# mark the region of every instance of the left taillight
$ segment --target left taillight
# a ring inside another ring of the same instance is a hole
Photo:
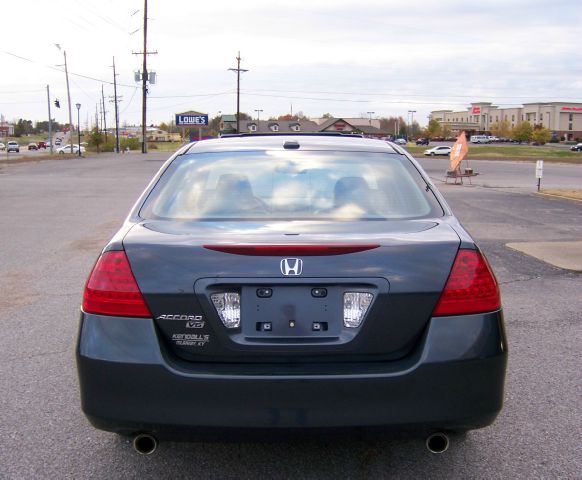
[[[133,317],[152,317],[151,312],[147,306],[133,274],[128,260],[124,251],[110,251],[102,254],[97,261],[85,285],[82,308],[87,313],[103,315]]]

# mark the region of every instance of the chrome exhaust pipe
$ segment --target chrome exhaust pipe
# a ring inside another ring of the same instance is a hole
[[[445,452],[449,447],[450,443],[448,435],[442,432],[438,432],[432,434],[427,437],[426,442],[426,446],[429,451],[434,454],[441,454]]]
[[[138,453],[142,455],[149,455],[153,453],[157,449],[158,443],[157,439],[152,435],[146,433],[142,433],[135,436],[132,443],[134,450]]]

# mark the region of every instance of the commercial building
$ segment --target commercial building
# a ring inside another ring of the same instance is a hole
[[[388,133],[380,131],[380,120],[371,120],[363,118],[318,118],[309,120],[305,119],[295,120],[239,120],[240,133],[293,133],[340,132],[348,134],[362,134],[367,137],[376,138],[386,137]],[[236,115],[223,115],[220,124],[220,130],[221,134],[236,133]]]
[[[506,121],[511,128],[526,120],[533,125],[540,125],[552,131],[553,135],[562,140],[573,140],[582,139],[582,103],[554,102],[546,102],[526,103],[518,107],[510,107],[496,106],[489,102],[472,103],[466,110],[459,111],[447,110],[439,110],[431,112],[429,118],[438,120],[443,126],[447,126],[454,135],[464,130],[470,134],[490,133],[492,125]]]
[[[14,125],[7,122],[5,119],[4,115],[0,115],[0,135],[3,136],[14,136]]]

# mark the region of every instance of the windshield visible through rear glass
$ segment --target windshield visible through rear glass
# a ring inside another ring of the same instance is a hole
[[[443,215],[442,209],[418,172],[406,157],[397,154],[353,152],[299,151],[246,151],[192,154],[177,157],[164,173],[148,197],[139,214],[146,219],[206,220],[227,218],[245,220],[262,218],[291,220],[318,219],[391,219],[418,218]]]

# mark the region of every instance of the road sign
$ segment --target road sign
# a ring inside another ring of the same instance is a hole
[[[543,160],[538,160],[536,163],[536,178],[539,179],[543,178]]]
[[[541,179],[543,176],[543,160],[538,160],[536,163],[536,168],[537,188],[538,193],[540,190],[541,183]]]
[[[208,125],[208,115],[206,114],[192,115],[194,114],[176,114],[176,120],[175,122],[177,126],[204,126]]]

